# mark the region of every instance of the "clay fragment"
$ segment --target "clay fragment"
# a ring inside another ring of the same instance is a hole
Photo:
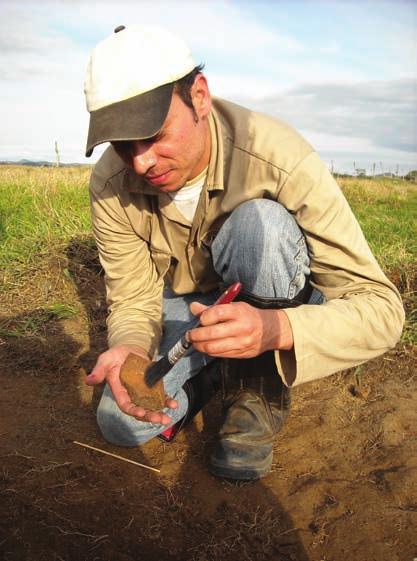
[[[144,375],[146,368],[152,364],[152,362],[136,354],[130,353],[121,368],[120,375],[120,380],[126,388],[133,403],[146,409],[153,410],[161,410],[165,404],[165,395],[162,380],[150,389],[145,382]]]

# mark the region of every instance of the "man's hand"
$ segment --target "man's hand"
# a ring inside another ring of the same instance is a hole
[[[172,419],[167,415],[161,411],[151,411],[135,405],[131,400],[126,389],[120,381],[120,369],[129,354],[133,353],[150,360],[146,353],[141,347],[132,345],[120,345],[110,348],[99,356],[95,366],[90,374],[86,379],[87,385],[95,385],[106,381],[109,385],[116,402],[121,411],[142,421],[167,425],[171,423]],[[167,396],[165,404],[168,407],[174,409],[178,407],[177,402]]]
[[[199,316],[201,326],[191,330],[187,333],[187,337],[195,349],[213,356],[228,358],[251,358],[269,350],[289,350],[293,348],[293,338],[291,326],[287,316],[283,310],[259,309],[243,302],[236,302],[229,304],[208,307],[194,301],[190,306],[191,313]]]

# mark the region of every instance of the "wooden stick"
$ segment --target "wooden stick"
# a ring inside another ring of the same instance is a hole
[[[160,469],[154,468],[129,459],[123,457],[106,451],[89,445],[87,444],[76,441],[73,441],[73,443],[81,446],[101,453],[118,459],[123,461],[128,462],[140,467],[151,470],[155,472],[160,473]]]

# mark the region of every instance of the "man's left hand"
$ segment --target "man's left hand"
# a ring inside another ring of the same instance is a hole
[[[238,302],[208,307],[194,301],[190,306],[191,312],[199,317],[201,326],[191,330],[187,333],[187,337],[195,349],[211,356],[227,358],[251,358],[270,350],[289,350],[293,348],[293,338],[291,326],[288,318],[284,310],[259,309],[243,302]]]

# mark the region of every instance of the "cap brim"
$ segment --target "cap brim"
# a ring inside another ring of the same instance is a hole
[[[161,128],[166,118],[170,104],[174,87],[174,82],[172,82],[131,98],[104,107],[90,113],[90,119],[86,151],[86,157],[91,157],[94,147],[104,142],[146,139],[156,135]]]

